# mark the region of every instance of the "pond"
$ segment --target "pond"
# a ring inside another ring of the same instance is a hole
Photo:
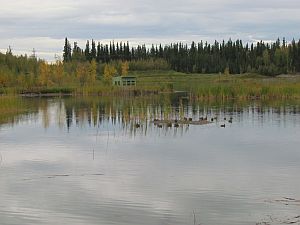
[[[128,98],[71,97],[67,98],[20,98],[17,107],[26,109],[0,117],[0,225],[55,224],[86,225],[95,224],[150,225],[209,225],[284,224],[291,223],[300,224],[300,137],[300,101],[253,101],[245,102],[231,101],[227,102],[217,101],[195,102],[179,96],[163,95],[159,96]],[[200,125],[179,122],[187,120],[198,121],[205,116],[210,123]],[[155,124],[154,120],[175,120],[179,121],[178,127],[161,122]]]

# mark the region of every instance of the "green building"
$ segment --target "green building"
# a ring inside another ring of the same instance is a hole
[[[121,87],[130,86],[136,86],[136,77],[134,76],[117,76],[112,78],[112,84],[115,86],[123,86]]]

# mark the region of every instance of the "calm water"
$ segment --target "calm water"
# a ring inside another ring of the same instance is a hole
[[[0,125],[0,225],[53,224],[87,225],[92,224],[153,225],[214,225],[219,224],[238,225],[262,223],[281,224],[292,222],[299,225],[300,205],[300,104],[291,102],[191,103],[173,96],[162,96],[146,99],[103,99],[99,98],[77,99],[73,98],[59,99],[24,99],[30,110],[27,114],[15,116]],[[169,119],[192,117],[194,121],[207,114],[209,118],[217,116],[219,120],[207,125],[183,125],[178,128],[159,127],[152,123],[153,119]],[[220,124],[225,124],[227,128],[221,128]],[[232,117],[232,123],[227,122]]]

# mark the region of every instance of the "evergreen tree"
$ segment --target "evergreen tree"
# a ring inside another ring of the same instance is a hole
[[[96,45],[95,44],[94,40],[92,40],[92,46],[89,59],[91,60],[96,59],[97,55]]]
[[[98,63],[102,61],[103,50],[101,44],[100,46],[100,42],[99,41],[97,47],[96,60]]]
[[[201,41],[198,43],[193,42],[189,45],[181,43],[173,43],[163,46],[160,43],[159,46],[153,44],[148,50],[144,44],[134,47],[130,47],[129,43],[111,41],[108,46],[98,43],[97,48],[93,39],[91,51],[88,40],[86,46],[84,53],[74,42],[73,54],[70,55],[71,50],[67,39],[66,38],[64,50],[64,62],[81,59],[83,61],[90,61],[94,59],[99,63],[108,63],[112,61],[117,62],[118,60],[131,62],[134,61],[137,68],[152,66],[160,60],[166,61],[169,65],[171,69],[182,72],[189,73],[223,73],[226,68],[231,74],[235,74],[249,72],[261,73],[267,75],[273,75],[290,72],[291,73],[300,72],[300,39],[297,43],[294,39],[289,45],[284,38],[282,42],[278,39],[272,44],[261,42],[253,43],[244,45],[241,40],[232,41],[230,38],[226,43],[224,40],[220,43],[216,41],[212,44]]]
[[[71,61],[71,46],[67,38],[65,38],[65,43],[63,53],[63,60],[64,62],[68,62]]]
[[[85,57],[87,61],[91,61],[91,56],[90,49],[89,40],[87,40],[86,47],[84,53]]]

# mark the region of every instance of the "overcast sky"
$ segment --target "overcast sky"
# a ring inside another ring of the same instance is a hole
[[[250,42],[257,40],[274,40],[278,37],[285,37],[289,40],[294,37],[300,39],[300,0],[294,0],[183,0],[94,0],[14,0],[10,1],[0,0],[0,51],[5,52],[8,46],[12,47],[14,53],[18,54],[26,52],[30,53],[34,47],[38,56],[53,61],[55,53],[62,55],[63,39],[67,36],[72,42],[76,40],[83,47],[86,40],[91,39],[106,42],[110,40],[128,40],[131,44],[142,43],[165,43],[181,41],[187,42],[204,40],[208,41],[237,38]]]

